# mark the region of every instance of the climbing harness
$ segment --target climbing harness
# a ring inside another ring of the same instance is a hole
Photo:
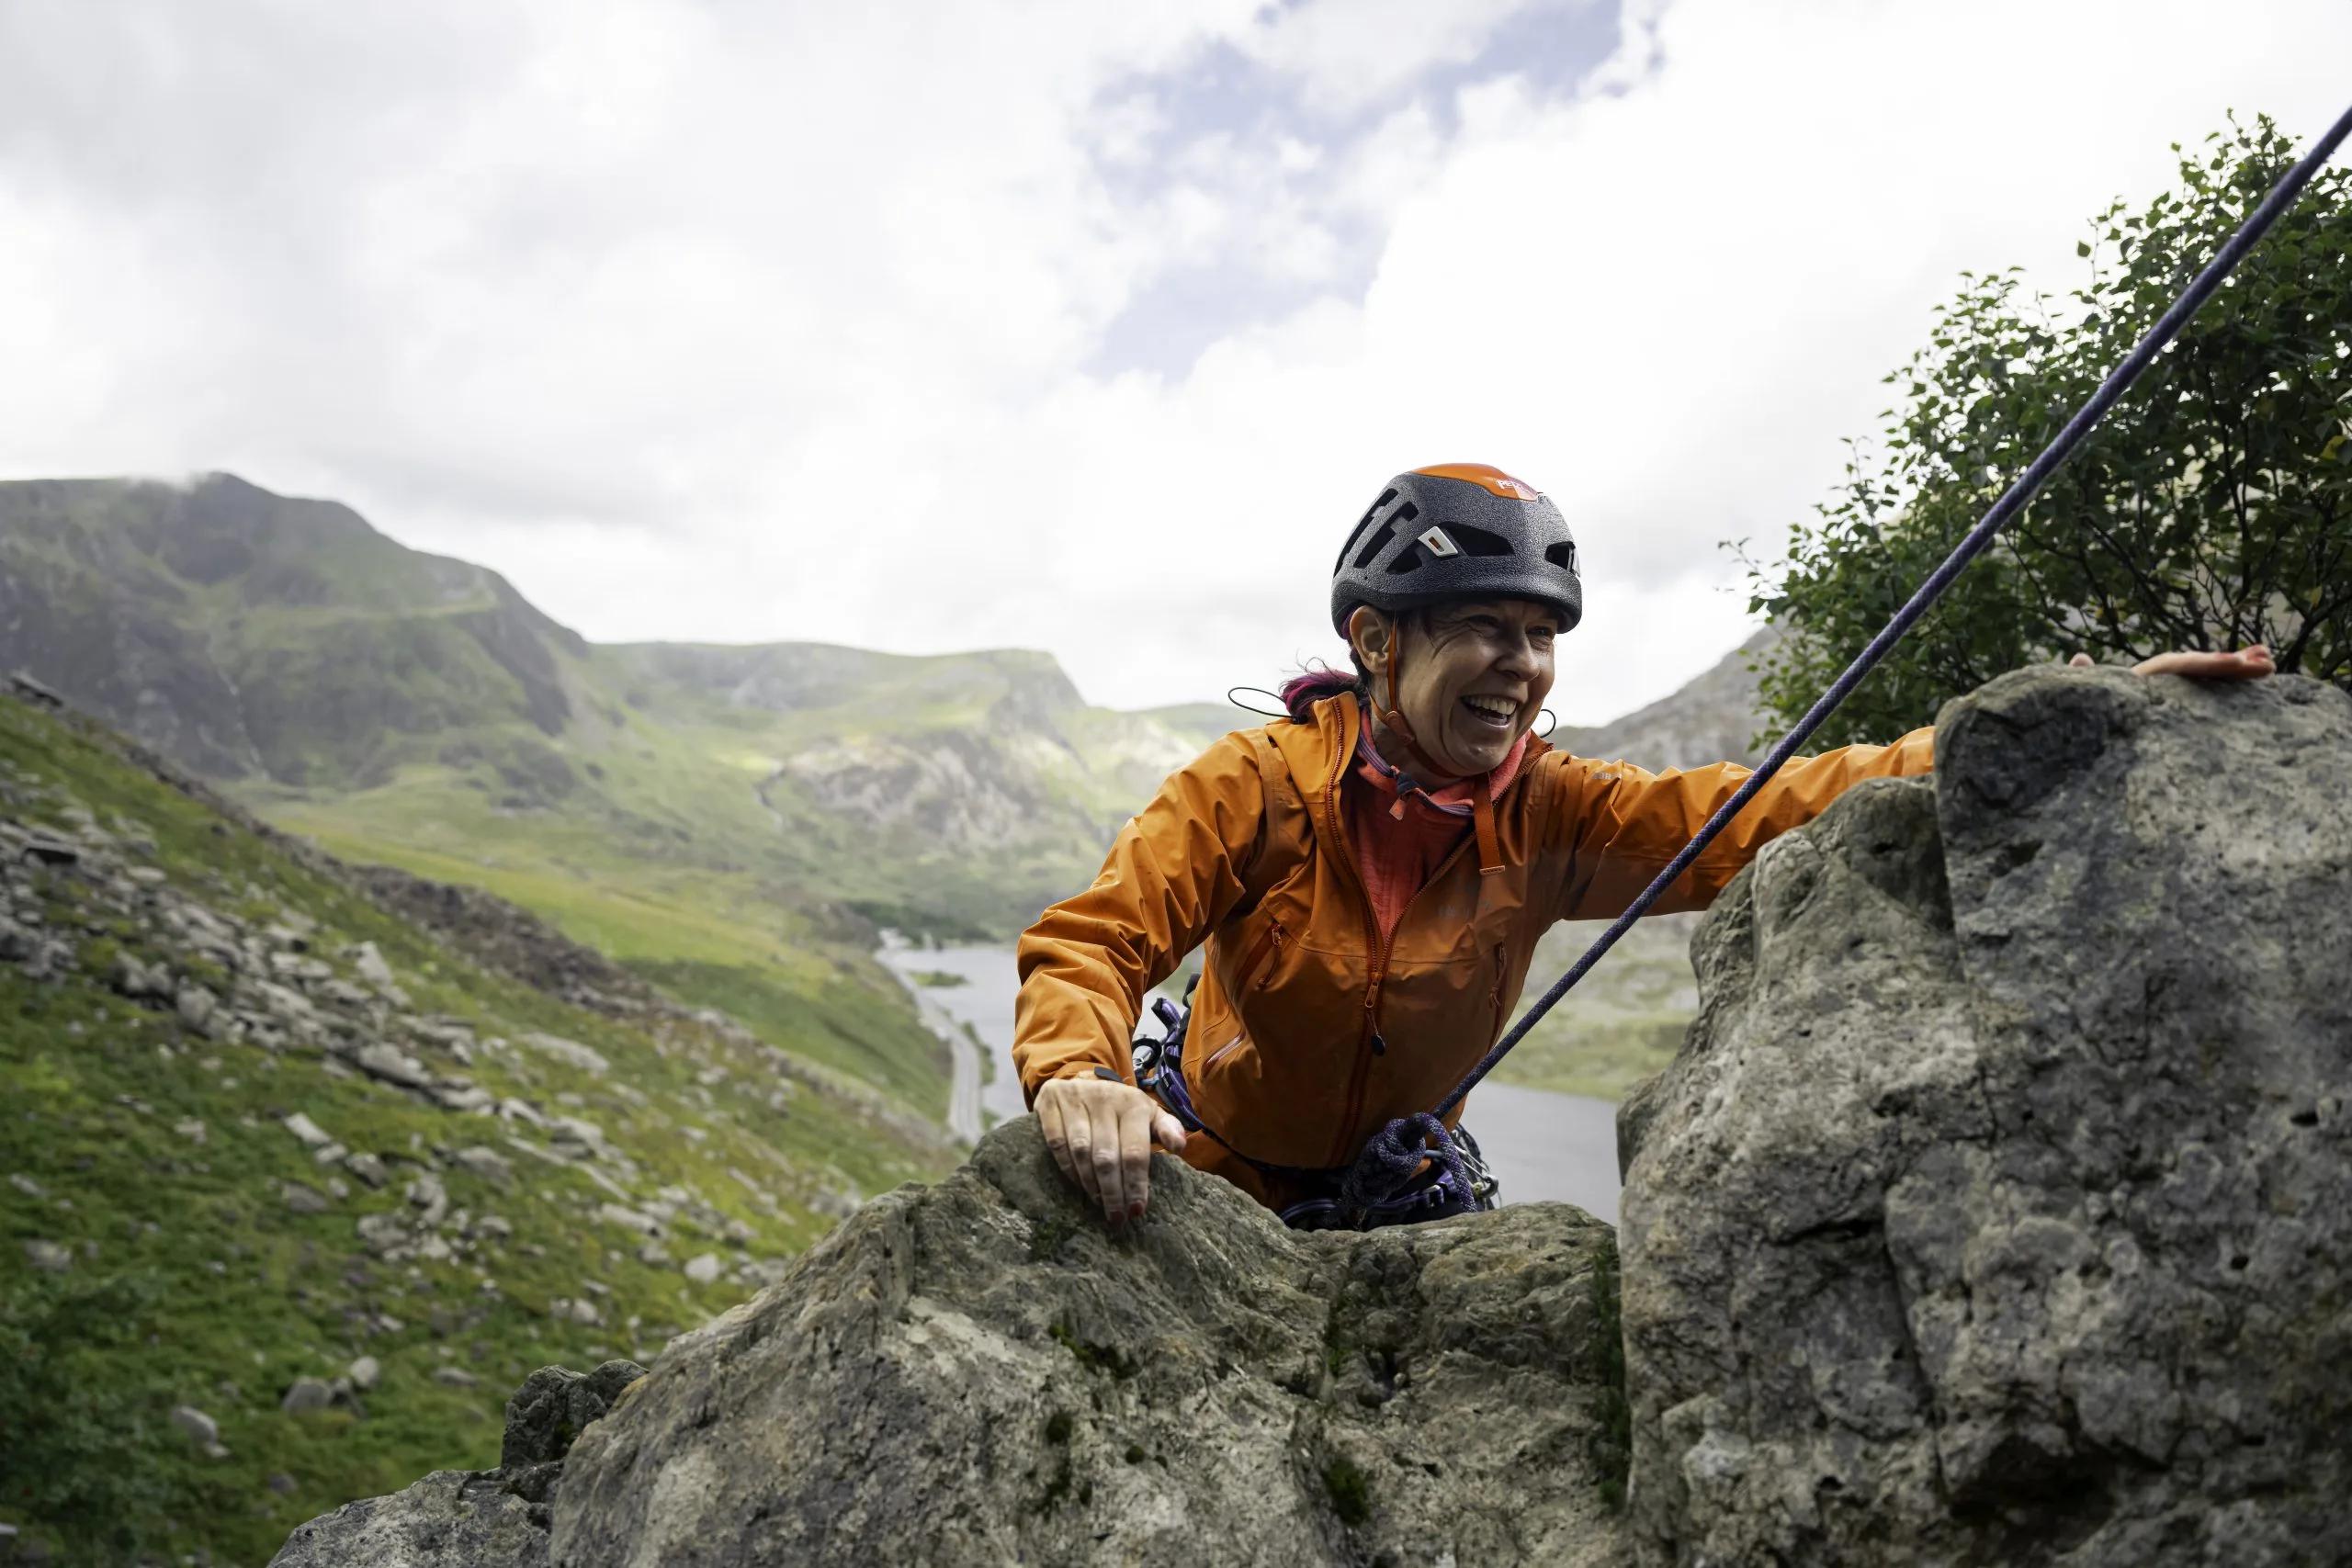
[[[2352,108],[2348,108],[2278,184],[2183,293],[2050,443],[1732,795],[1565,974],[1533,1003],[1433,1111],[1395,1120],[1370,1140],[1339,1184],[1340,1223],[1360,1223],[1441,1169],[1440,1182],[1452,1179],[1462,1140],[1449,1135],[1442,1121],[1681,875],[2069,457],[2113,405],[2205,303],[2352,131]],[[1393,710],[1396,699],[1392,660],[1388,697]],[[1402,716],[1384,715],[1393,728]]]
[[[1495,1208],[1500,1186],[1466,1128],[1447,1129],[1434,1117],[1423,1115],[1391,1124],[1381,1136],[1415,1139],[1408,1171],[1376,1193],[1363,1190],[1353,1168],[1319,1168],[1280,1166],[1258,1160],[1229,1145],[1197,1115],[1182,1074],[1182,1053],[1191,1018],[1191,999],[1199,976],[1187,984],[1182,1003],[1156,997],[1150,1006],[1164,1032],[1159,1037],[1137,1036],[1132,1043],[1136,1084],[1160,1102],[1191,1134],[1205,1135],[1261,1174],[1299,1189],[1305,1195],[1278,1211],[1278,1216],[1290,1229],[1366,1229],[1429,1221]]]

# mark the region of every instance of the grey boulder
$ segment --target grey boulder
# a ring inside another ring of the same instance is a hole
[[[1694,944],[1703,1010],[1675,1065],[1620,1118],[1633,1150],[1623,1209],[1626,1351],[1635,1420],[1630,1540],[1644,1563],[2049,1563],[2073,1567],[2352,1562],[2352,985],[2351,697],[2300,678],[2227,687],[2104,671],[2043,670],[2003,677],[1943,712],[1935,779],[1860,785],[1808,828],[1772,843],[1711,910]]]
[[[1613,1561],[1615,1527],[1602,1494],[1614,1310],[1606,1287],[1611,1233],[1578,1210],[1546,1204],[1374,1235],[1294,1235],[1233,1187],[1159,1156],[1149,1215],[1115,1230],[1090,1213],[1053,1167],[1031,1118],[988,1134],[964,1169],[934,1188],[905,1188],[869,1203],[761,1296],[670,1348],[657,1370],[572,1450],[555,1509],[551,1561],[560,1564],[1589,1564]]]

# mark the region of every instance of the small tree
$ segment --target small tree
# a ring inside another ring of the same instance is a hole
[[[2075,654],[2131,661],[2167,649],[2218,649],[2267,642],[2282,668],[2352,687],[2352,171],[2324,171],[2077,453],[1822,730],[1822,743],[1883,739],[1931,721],[1940,703],[2018,665]],[[1783,721],[1797,718],[2078,408],[2293,162],[2293,144],[2265,117],[2209,138],[2204,153],[2181,155],[2179,185],[2134,214],[2120,202],[2095,220],[2087,285],[2057,308],[2044,296],[2021,299],[2017,273],[1964,276],[1924,349],[1889,378],[1903,399],[1877,446],[1852,445],[1845,482],[1815,519],[1795,525],[1783,565],[1751,569],[1751,608],[1770,613],[1786,632],[1763,665],[1765,704]]]

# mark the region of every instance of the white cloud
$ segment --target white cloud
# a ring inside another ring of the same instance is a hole
[[[1301,81],[1308,102],[1325,112],[1350,113],[1374,105],[1405,89],[1434,66],[1466,64],[1477,58],[1495,30],[1521,8],[1518,0],[1456,0],[1447,5],[1430,5],[1424,0],[1305,0],[1301,4],[1266,8],[1234,40],[1244,54]]]
[[[1450,104],[1410,92],[1415,61],[1460,72],[1501,13],[1426,35],[1348,7],[1005,6],[769,7],[673,4],[207,7],[24,0],[0,25],[0,472],[235,470],[266,485],[349,499],[397,537],[501,567],[549,611],[598,638],[814,638],[923,651],[1003,642],[1051,648],[1094,698],[1129,704],[1206,695],[1335,648],[1322,608],[1331,550],[1387,473],[1431,460],[1497,460],[1554,492],[1585,540],[1591,615],[1564,656],[1563,716],[1590,721],[1648,699],[1715,660],[1742,632],[1724,536],[1768,545],[1820,494],[1961,269],[2021,263],[2063,287],[2088,214],[2169,178],[2167,144],[2258,108],[2309,134],[2339,110],[2352,14],[2336,0],[2234,5],[1990,0],[1967,7],[1840,0],[1689,0],[1642,12],[1600,90],[1574,98],[1491,60]],[[1220,41],[1327,96],[1352,84],[1388,105],[1329,146],[1238,125],[1156,184],[1123,179],[1110,152],[1158,146],[1148,103],[1105,88],[1181,72]],[[1180,373],[1089,373],[1102,334],[1171,268],[1232,256],[1299,293],[1229,331]],[[1368,290],[1334,253],[1336,212],[1367,226],[1378,262]]]

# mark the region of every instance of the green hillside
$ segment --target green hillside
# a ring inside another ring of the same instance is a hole
[[[820,1062],[855,1020],[734,1020],[642,1003],[620,1019],[582,1010],[489,971],[357,895],[338,865],[167,781],[96,726],[0,699],[0,1516],[78,1562],[264,1562],[292,1524],[349,1498],[390,1491],[428,1469],[494,1462],[503,1394],[534,1366],[654,1355],[666,1338],[741,1300],[865,1194],[944,1172],[955,1158],[943,1135]]]
[[[278,497],[225,474],[182,486],[121,479],[0,483],[0,668],[25,670],[74,703],[212,779],[266,818],[345,858],[486,887],[681,995],[776,1029],[816,1024],[821,1056],[935,1117],[944,1109],[944,1055],[870,953],[879,925],[930,937],[1004,938],[1093,871],[1113,830],[1167,772],[1241,716],[1213,708],[1125,716],[1087,707],[1049,657],[1013,650],[918,659],[810,645],[594,647],[537,611],[495,572],[402,547],[338,504]]]

